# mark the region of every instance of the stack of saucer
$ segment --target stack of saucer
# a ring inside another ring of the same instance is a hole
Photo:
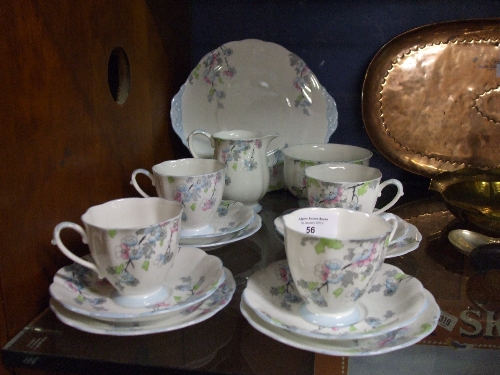
[[[181,232],[180,245],[193,245],[206,250],[212,250],[224,245],[247,238],[258,231],[262,225],[262,221],[260,216],[254,212],[253,208],[242,203],[230,200],[222,200],[214,218],[210,223],[211,230],[199,234],[183,235]]]
[[[170,331],[192,325],[208,319],[223,308],[230,302],[235,290],[235,282],[230,270],[224,268],[220,259],[194,247],[182,246],[175,260],[175,265],[168,274],[163,284],[169,292],[167,297],[161,302],[145,307],[130,308],[119,305],[112,300],[116,289],[105,279],[99,279],[95,272],[76,263],[62,268],[57,272],[49,289],[51,296],[50,307],[62,322],[80,330],[93,333],[122,336],[138,335]]]
[[[301,315],[300,310],[303,302],[292,279],[287,260],[282,260],[272,264],[251,276],[243,293],[240,307],[242,313],[252,326],[264,334],[281,342],[298,348],[329,355],[356,356],[382,354],[409,346],[419,341],[431,333],[436,326],[440,315],[440,309],[431,293],[426,290],[418,279],[405,274],[395,266],[384,264],[375,276],[366,293],[357,301],[356,308],[361,313],[360,319],[354,324],[338,327],[324,327],[307,322]]]
[[[396,215],[389,214],[396,217],[398,225],[397,229],[388,247],[385,258],[390,258],[404,255],[417,249],[422,239],[422,235],[415,226]],[[279,239],[283,242],[284,236],[284,225],[282,216],[295,210],[296,209],[291,209],[284,212],[283,215],[277,217],[274,221],[276,234]],[[383,213],[378,216],[385,218],[390,215]]]

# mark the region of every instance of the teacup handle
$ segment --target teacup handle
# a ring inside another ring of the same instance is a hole
[[[154,187],[155,186],[154,177],[152,173],[144,169],[136,169],[132,174],[130,183],[134,186],[137,191],[144,197],[149,197],[149,195],[142,190],[139,186],[136,180],[137,173],[138,174],[144,174],[148,176],[151,180]]]
[[[192,140],[194,136],[198,135],[202,135],[208,138],[211,144],[212,148],[215,148],[214,140],[211,136],[211,134],[205,131],[201,130],[193,130],[189,135],[187,139],[188,147],[192,155],[196,158],[204,158],[198,154],[194,149],[194,143],[192,143]]]
[[[388,204],[381,208],[376,211],[372,212],[375,214],[379,214],[384,212],[393,206],[404,194],[402,183],[399,180],[395,179],[389,179],[382,183],[378,186],[377,197],[380,197],[383,189],[387,186],[390,185],[395,185],[397,188],[397,192],[395,196]]]
[[[391,224],[393,228],[388,238],[387,244],[389,244],[391,243],[396,231],[398,227],[398,221],[395,215],[390,213],[385,213],[383,217],[383,219],[387,221],[390,225]]]
[[[53,234],[52,244],[57,245],[61,252],[74,262],[92,270],[97,274],[100,279],[106,277],[100,272],[95,264],[82,259],[71,252],[62,242],[60,235],[61,230],[68,228],[73,229],[81,235],[83,243],[87,244],[88,242],[87,236],[84,230],[80,225],[70,222],[60,222],[55,228]]]

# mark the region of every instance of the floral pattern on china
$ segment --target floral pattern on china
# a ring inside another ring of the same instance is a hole
[[[363,211],[363,206],[359,202],[359,197],[363,196],[370,190],[374,190],[377,188],[378,184],[377,180],[373,180],[350,186],[347,188],[341,183],[330,183],[323,181],[320,185],[319,181],[313,178],[307,177],[306,180],[307,187],[314,186],[319,188],[322,186],[326,188],[321,190],[321,194],[309,195],[309,202],[310,206],[320,206],[322,203],[332,205],[329,207],[343,207],[358,211]]]
[[[122,284],[133,287],[139,284],[140,281],[134,276],[127,271],[129,267],[136,267],[140,265],[145,271],[148,271],[152,259],[155,266],[160,267],[164,266],[172,260],[174,255],[174,250],[171,245],[172,239],[172,234],[179,230],[177,223],[170,227],[170,234],[165,231],[166,222],[136,232],[136,236],[129,236],[122,238],[119,245],[117,245],[115,253],[116,258],[124,260],[122,263],[113,267],[108,267],[106,271],[109,275],[119,275],[119,280],[115,284],[118,289],[123,290]],[[157,254],[154,249],[158,243],[161,247],[166,240],[168,245],[163,253]],[[114,238],[116,234],[116,230],[109,230],[108,234],[110,238]]]
[[[97,273],[77,263],[61,268],[56,274],[52,283],[49,288],[51,296],[59,302],[67,309],[80,314],[101,320],[112,321],[149,320],[154,317],[160,318],[165,314],[183,309],[206,300],[225,281],[225,274],[220,259],[194,247],[181,246],[175,260],[175,265],[167,275],[163,284],[168,287],[169,293],[165,299],[156,303],[138,308],[132,308],[116,304],[113,298],[115,289],[107,279],[99,279]],[[82,259],[91,259],[90,254]]]
[[[212,103],[215,99],[218,109],[224,109],[223,101],[226,96],[226,92],[217,86],[223,84],[225,78],[230,79],[234,77],[237,73],[236,68],[230,64],[228,59],[233,54],[233,50],[224,45],[217,49],[206,55],[204,59],[197,65],[188,77],[188,83],[193,84],[193,79],[202,79],[210,88],[207,97],[208,102]],[[313,74],[302,59],[290,52],[289,54],[290,62],[290,66],[294,68],[296,75],[293,80],[292,85],[299,93],[294,102],[295,108],[302,109],[303,115],[310,116],[309,107],[311,107],[311,99],[304,93],[310,91],[308,82],[312,81]],[[204,68],[201,73],[202,66]]]
[[[222,149],[220,161],[225,163],[236,172],[238,168],[238,162],[241,158],[243,161],[243,171],[251,172],[257,168],[258,164],[254,157],[255,149],[261,149],[262,145],[261,139],[257,139],[253,140],[230,140],[227,147]],[[230,176],[226,175],[225,184],[227,186],[231,184],[231,180]],[[220,145],[224,142],[221,140],[216,140]]]
[[[297,287],[306,291],[307,299],[305,304],[312,303],[318,306],[327,308],[328,305],[322,293],[332,293],[337,297],[344,293],[346,288],[350,285],[355,284],[355,279],[359,277],[363,278],[367,277],[372,273],[373,267],[378,267],[380,256],[377,256],[377,248],[380,244],[369,241],[357,241],[355,247],[351,247],[349,256],[343,259],[337,258],[331,258],[315,266],[315,273],[321,281],[321,283],[300,279],[295,282]],[[319,238],[315,246],[316,254],[324,253],[326,247],[333,249],[340,249],[344,247],[344,243],[340,240],[335,239]],[[364,294],[366,289],[360,289],[355,286],[348,297],[351,301],[356,301]],[[360,273],[351,270],[355,268],[361,269]],[[332,292],[329,288],[335,288]]]
[[[244,301],[261,319],[281,329],[307,337],[333,340],[342,339],[358,339],[377,336],[396,330],[414,321],[427,306],[427,301],[422,284],[415,278],[405,274],[398,268],[384,263],[363,297],[356,302],[362,313],[362,320],[354,324],[342,327],[326,327],[306,321],[300,312],[304,301],[297,290],[297,283],[293,280],[287,260],[282,260],[269,265],[266,269],[255,273],[248,279],[247,286],[242,295]]]
[[[216,193],[216,186],[222,179],[222,172],[216,172],[215,177],[213,188],[212,186],[211,177],[207,176],[196,177],[188,178],[185,183],[176,187],[176,191],[174,195],[174,199],[182,204],[184,208],[188,208],[195,213],[198,203],[202,203],[202,210],[205,211],[210,209],[215,205],[217,200],[215,195]],[[173,177],[168,177],[168,183],[174,183],[175,181]],[[182,221],[184,222],[188,219],[184,212],[182,214]],[[207,196],[207,193],[212,190],[211,196]]]

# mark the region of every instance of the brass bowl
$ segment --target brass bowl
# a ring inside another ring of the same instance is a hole
[[[432,178],[430,184],[429,189],[435,191],[440,194],[451,213],[459,219],[467,223],[482,229],[499,234],[500,232],[500,168],[485,170],[474,168],[464,168],[450,172],[444,172],[437,175]]]

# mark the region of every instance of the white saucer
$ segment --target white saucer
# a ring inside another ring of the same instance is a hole
[[[394,215],[396,217],[398,224],[395,234],[387,250],[386,257],[384,258],[390,258],[403,255],[417,249],[422,239],[422,236],[416,227],[398,216]],[[278,216],[274,221],[276,234],[283,243],[284,229],[284,225],[282,216]],[[383,217],[384,213],[379,216]]]
[[[250,276],[242,296],[248,306],[262,319],[280,328],[308,337],[323,339],[351,339],[377,336],[404,326],[414,321],[427,305],[427,299],[423,292],[424,288],[418,279],[404,274],[401,270],[394,266],[387,264],[383,264],[365,293],[358,301],[356,305],[361,314],[361,321],[350,326],[330,328],[312,324],[303,319],[300,313],[300,309],[303,304],[294,284],[286,260],[282,260],[271,264],[266,269],[257,272]]]
[[[183,236],[181,233],[180,244],[183,245],[192,245],[196,246],[200,244],[206,244],[208,241],[213,242],[217,242],[231,234],[236,235],[237,232],[243,229],[254,220],[255,214],[252,207],[247,206],[240,202],[227,200],[223,200],[220,205],[215,216],[210,223],[211,228],[211,233],[207,233],[191,236]]]
[[[394,240],[389,244],[385,258],[390,258],[403,255],[417,249],[422,239],[422,235],[414,225],[408,223],[408,229],[404,236],[398,239]]]
[[[116,289],[105,279],[99,279],[96,273],[76,263],[60,269],[56,274],[49,288],[51,296],[69,310],[78,314],[105,321],[134,321],[159,319],[170,312],[183,309],[205,300],[224,282],[225,275],[221,260],[217,257],[210,255],[198,248],[182,246],[174,261],[174,265],[165,279],[164,286],[171,292],[165,301],[149,306],[137,308],[129,308],[116,304],[111,297]]]
[[[322,354],[340,356],[365,356],[376,355],[390,352],[410,346],[418,342],[433,332],[437,325],[440,314],[440,309],[431,293],[424,289],[428,302],[428,306],[413,322],[403,327],[373,337],[344,340],[326,340],[307,337],[277,327],[263,320],[242,300],[240,305],[240,309],[243,315],[254,328],[266,335],[278,341],[293,347]]]
[[[262,224],[262,220],[261,215],[255,214],[255,219],[249,224],[244,228],[234,234],[230,234],[226,236],[221,239],[216,240],[215,243],[212,238],[205,244],[197,244],[196,246],[206,251],[214,250],[230,243],[236,242],[246,238],[254,234],[261,228]]]
[[[230,301],[234,293],[236,286],[234,279],[230,271],[225,268],[226,280],[207,299],[194,305],[173,312],[168,315],[161,318],[148,321],[110,322],[102,321],[78,314],[67,309],[55,299],[51,299],[50,304],[51,309],[62,322],[79,330],[92,333],[119,336],[129,336],[149,334],[170,331],[190,326],[208,319],[227,305]]]

